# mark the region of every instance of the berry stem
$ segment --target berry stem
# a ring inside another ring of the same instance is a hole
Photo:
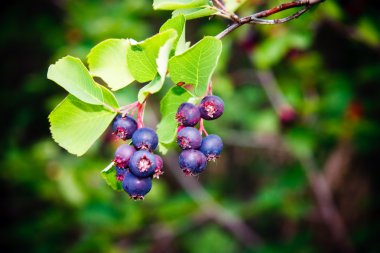
[[[139,102],[137,101],[135,102],[134,102],[130,104],[122,106],[119,108],[119,112],[123,114],[122,115],[123,117],[129,113],[131,115],[133,115],[138,107],[139,106]]]
[[[143,121],[145,108],[146,102],[143,102],[141,105],[138,101],[137,104],[138,102],[137,111],[138,111],[137,114],[137,126],[138,128],[142,128],[144,126]]]
[[[204,124],[203,119],[200,119],[199,124],[199,132],[202,136],[203,132],[207,137],[208,135],[208,134],[204,126]]]
[[[210,81],[207,86],[206,96],[209,95],[213,95],[213,93],[212,89],[213,89],[212,85],[212,81]]]

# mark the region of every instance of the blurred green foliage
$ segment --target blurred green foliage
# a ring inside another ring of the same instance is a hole
[[[337,246],[331,242],[328,227],[320,224],[316,214],[316,205],[303,160],[314,159],[318,172],[325,168],[326,162],[343,143],[346,148],[340,158],[348,163],[339,172],[336,183],[331,185],[335,203],[347,227],[349,239],[358,252],[380,252],[378,240],[380,222],[378,217],[380,202],[377,196],[379,172],[377,163],[380,139],[380,89],[378,84],[380,77],[380,17],[377,1],[326,1],[298,19],[282,25],[272,26],[245,26],[223,39],[223,52],[214,81],[214,92],[224,99],[226,106],[225,115],[216,122],[209,122],[206,126],[208,132],[220,134],[226,143],[221,159],[197,179],[222,206],[241,219],[262,237],[261,245],[242,243],[231,231],[203,213],[199,203],[195,202],[181,186],[171,172],[167,172],[161,181],[155,181],[151,192],[143,202],[130,201],[126,194],[113,191],[102,179],[100,172],[110,161],[118,143],[105,136],[84,156],[79,158],[66,153],[50,137],[47,115],[65,95],[64,91],[46,79],[47,66],[68,53],[84,60],[91,47],[108,38],[131,38],[142,40],[158,31],[159,26],[170,16],[170,12],[152,11],[151,0],[101,0],[8,2],[1,10],[0,20],[2,31],[0,35],[3,87],[0,94],[3,107],[0,184],[4,200],[1,210],[5,224],[1,230],[1,241],[4,249],[13,252],[254,252],[262,253],[281,252],[337,252]],[[260,73],[272,76],[282,97],[280,106],[291,106],[297,115],[293,123],[281,121],[258,77]],[[229,24],[219,18],[188,21],[187,28],[187,39],[194,43],[205,35],[216,35]],[[237,14],[244,16],[282,1],[248,1]],[[150,99],[146,116],[147,125],[155,126],[160,97],[165,91]],[[133,101],[139,86],[117,94],[121,102]],[[286,144],[284,149],[279,140]]]

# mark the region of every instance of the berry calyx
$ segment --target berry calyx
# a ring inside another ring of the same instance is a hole
[[[206,156],[208,162],[209,161],[214,161],[219,157],[221,153],[223,148],[223,144],[222,140],[219,136],[214,134],[210,134],[204,138],[203,139],[199,150]]]
[[[151,151],[155,149],[157,147],[158,143],[158,137],[156,133],[153,129],[146,127],[136,130],[132,137],[132,142],[135,148],[138,149],[150,150]]]
[[[137,177],[131,173],[127,171],[124,175],[124,180],[123,178],[122,185],[123,189],[127,192],[132,199],[137,200],[143,200],[145,195],[151,190],[152,184],[151,178],[148,177],[142,178]]]
[[[155,171],[156,168],[156,164],[155,159],[156,161],[155,155],[145,150],[139,150],[134,153],[130,160],[129,165],[130,170],[135,176],[140,177],[148,177],[152,175]]]
[[[117,148],[115,152],[115,156],[113,161],[116,167],[123,168],[128,168],[129,163],[130,159],[135,152],[136,150],[133,146],[126,144],[122,144]]]
[[[205,155],[201,152],[197,150],[191,149],[187,150],[185,150],[180,154],[179,159],[179,163],[180,167],[186,175],[196,175],[202,172],[206,167],[207,160]]]
[[[189,103],[185,102],[187,103],[182,103],[179,107],[176,114],[176,119],[179,125],[184,126],[195,126],[199,121],[201,116],[198,107],[193,104]]]
[[[126,139],[130,139],[137,128],[137,123],[134,118],[131,117],[126,115],[127,116],[122,117],[122,115],[117,115],[114,120],[112,124],[113,134],[114,134],[121,139],[126,140]]]
[[[162,158],[158,155],[155,155],[155,160],[156,166],[153,176],[153,178],[155,178],[159,179],[159,176],[163,174],[164,174],[163,167],[163,162]]]
[[[209,120],[213,120],[218,118],[223,114],[224,110],[224,103],[222,99],[217,96],[216,96],[210,95],[212,96],[205,96],[201,101],[199,105],[199,108],[200,114],[203,119]]]
[[[197,149],[201,146],[202,138],[202,137],[198,130],[192,127],[186,127],[179,131],[177,138],[177,142],[180,148],[184,150],[187,149]]]

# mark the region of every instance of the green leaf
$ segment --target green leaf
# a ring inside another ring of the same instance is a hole
[[[216,67],[222,49],[222,45],[221,41],[213,37],[205,37],[185,52],[170,59],[169,64],[169,73],[174,83],[184,82],[195,86],[195,95],[202,95],[205,93],[207,86]]]
[[[166,74],[167,72],[167,67],[170,53],[172,48],[175,41],[178,36],[174,29],[167,30],[172,32],[172,37],[167,40],[164,45],[160,48],[157,59],[156,58],[157,68],[158,73],[156,76],[150,83],[141,88],[138,94],[138,102],[143,103],[148,96],[157,92],[161,89],[164,83]]]
[[[138,101],[141,103],[143,103],[147,97],[151,94],[153,94],[159,91],[162,87],[165,79],[160,76],[161,75],[156,75],[156,77],[148,84],[139,90],[138,97]]]
[[[49,120],[51,125],[50,129],[54,140],[62,147],[71,153],[79,156],[83,155],[107,128],[117,113],[107,110],[104,106],[98,105],[93,105],[85,103],[72,95],[68,95],[51,113],[49,116]],[[103,91],[108,102],[110,102],[114,99],[113,95],[104,88]],[[116,102],[114,100],[111,104]]]
[[[132,44],[127,50],[127,60],[130,72],[135,79],[140,82],[146,82],[152,80],[156,76],[157,70],[157,64],[156,60],[159,56],[160,48],[165,45],[168,40],[173,38],[177,36],[177,32],[173,29],[169,29],[169,30],[159,33],[141,42],[136,44]]]
[[[212,9],[206,8],[191,8],[189,9],[178,9],[174,11],[173,11],[172,15],[175,16],[180,15],[184,15],[187,21],[188,20],[210,16],[215,14],[217,11]]]
[[[106,182],[113,190],[122,191],[123,191],[122,184],[120,180],[119,182],[116,178],[116,171],[113,162],[106,167],[106,168],[101,171],[101,175]]]
[[[173,47],[175,50],[175,55],[180,54],[186,50],[185,31],[185,26],[186,20],[184,15],[179,15],[177,16],[172,18],[168,20],[161,26],[160,31],[161,32],[168,31],[166,30],[172,29],[176,30],[178,36],[177,37],[173,43]]]
[[[48,72],[47,77],[61,86],[73,95],[84,102],[91,104],[95,104],[99,105],[104,103],[101,89],[94,81],[86,68],[83,64],[80,59],[70,56],[66,56],[57,61],[55,64],[50,65]]]
[[[128,39],[108,39],[98,44],[93,48],[91,50],[88,56],[88,61],[90,73],[94,76],[102,78],[108,85],[112,90],[117,90],[123,88],[135,80],[129,71],[127,63],[127,50],[130,46],[130,43]]]
[[[172,10],[186,8],[191,8],[200,7],[205,5],[209,5],[209,0],[154,0],[153,3],[153,8],[156,10]]]
[[[117,108],[119,107],[119,105],[116,98],[114,94],[105,87],[101,85],[97,84],[97,85],[101,87],[103,98],[104,104],[102,105],[105,105],[104,108],[109,109],[111,109],[108,107]],[[114,111],[112,110],[111,110],[112,112]]]
[[[223,0],[225,7],[228,11],[233,12],[237,10],[240,6],[244,4],[247,0]]]
[[[192,96],[187,90],[181,87],[177,86],[173,86],[162,99],[160,105],[160,109],[162,117],[161,121],[157,127],[157,134],[159,138],[160,143],[168,144],[174,141],[176,133],[177,123],[176,118],[175,120],[175,115],[180,104],[189,100]]]

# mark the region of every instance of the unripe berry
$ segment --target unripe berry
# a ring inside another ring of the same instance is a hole
[[[207,160],[205,155],[199,151],[192,149],[188,149],[190,150],[185,150],[180,154],[179,159],[179,163],[180,167],[186,175],[196,175],[202,172],[206,167]]]
[[[186,127],[179,131],[177,138],[177,142],[180,148],[183,149],[198,149],[200,146],[202,141],[202,137],[198,130],[192,127]]]
[[[176,119],[179,125],[186,126],[195,126],[199,121],[201,116],[198,107],[193,104],[189,103],[185,102],[187,103],[182,103],[179,107],[176,114]]]
[[[130,159],[135,152],[136,150],[133,146],[126,144],[122,144],[116,149],[115,154],[114,163],[116,167],[123,168],[128,168],[129,163]]]
[[[158,143],[158,137],[156,133],[153,129],[145,127],[137,130],[135,132],[132,137],[132,142],[136,149],[154,150],[157,147]]]
[[[223,144],[222,139],[218,136],[214,134],[211,134],[202,139],[202,143],[199,150],[206,156],[208,161],[212,161],[211,160],[215,161],[220,155],[223,148]]]
[[[152,176],[155,171],[156,168],[155,155],[145,150],[139,150],[134,153],[130,160],[129,164],[129,168],[132,173],[136,176],[139,177],[147,177]]]
[[[155,160],[156,166],[153,176],[153,178],[155,178],[159,179],[159,176],[163,174],[164,174],[163,169],[163,164],[164,166],[162,158],[158,155],[155,155]]]
[[[127,171],[124,175],[124,180],[123,178],[122,185],[123,189],[127,192],[132,199],[137,200],[143,200],[145,195],[151,190],[152,184],[151,178],[148,177],[144,178],[140,178]]]
[[[213,120],[218,118],[223,114],[224,110],[224,103],[222,99],[216,96],[205,96],[201,101],[199,105],[199,110],[202,118],[208,120]]]
[[[130,139],[137,128],[137,123],[133,117],[127,116],[122,117],[122,115],[117,115],[114,120],[112,124],[113,133],[121,139],[126,140],[126,139]]]

